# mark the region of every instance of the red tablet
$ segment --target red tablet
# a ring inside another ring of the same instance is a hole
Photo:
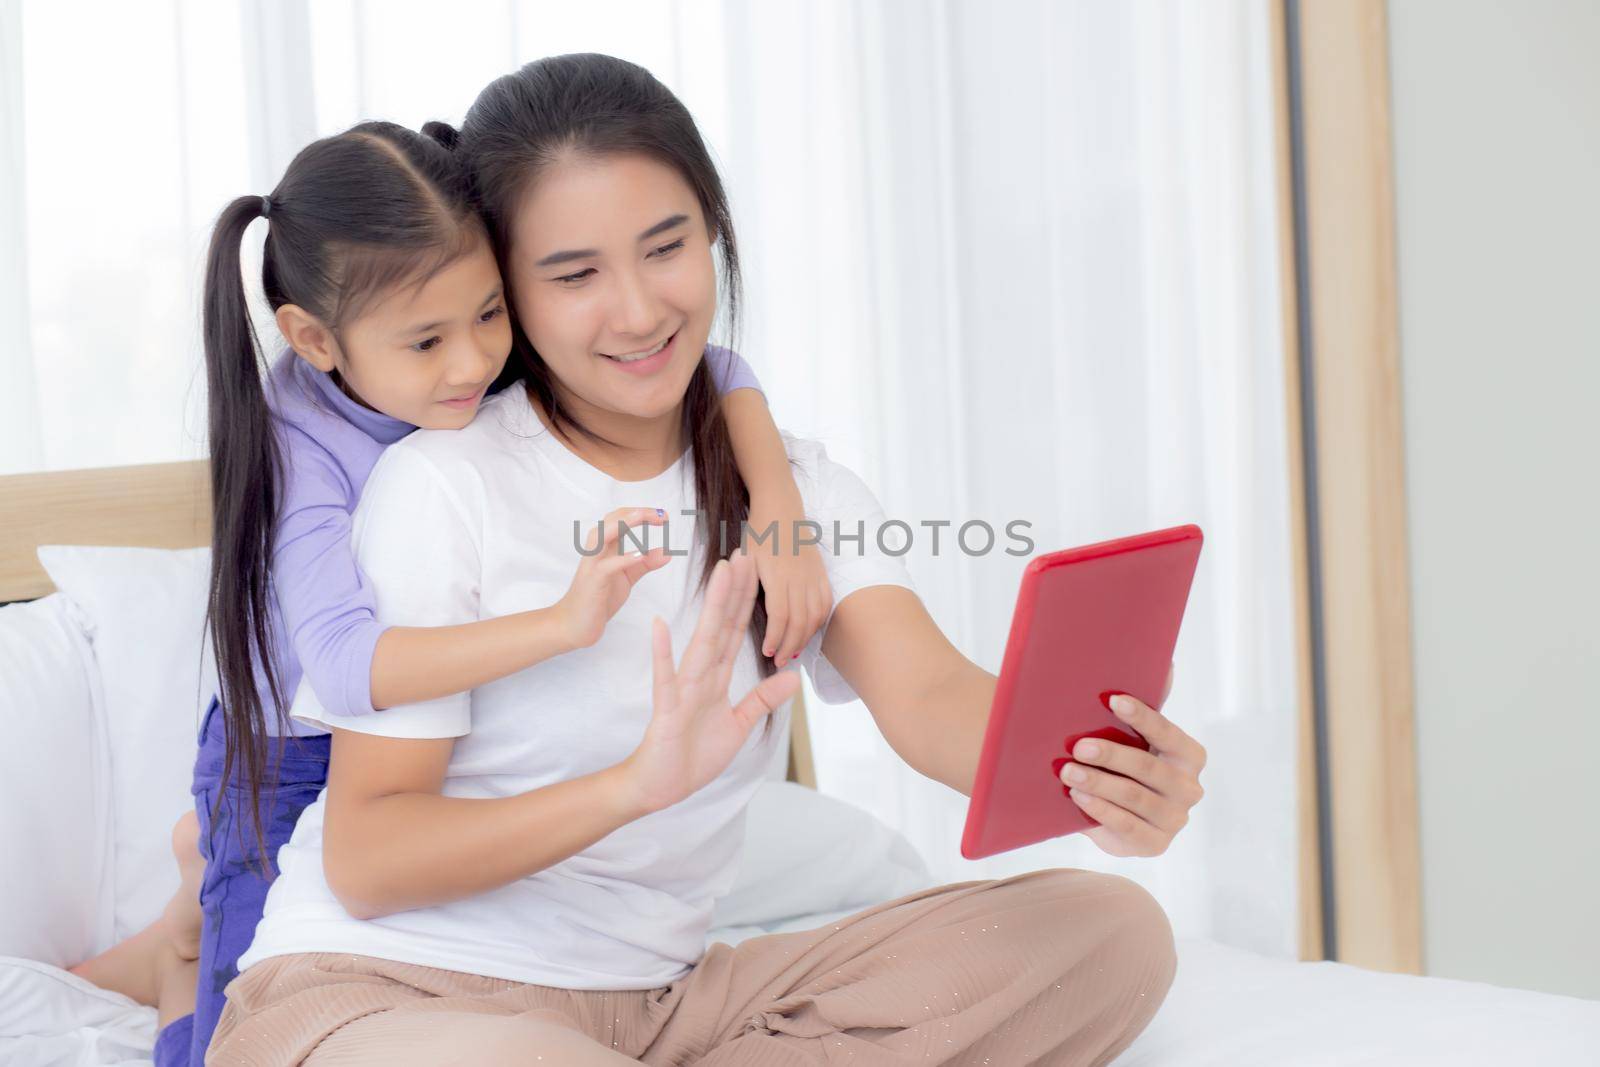
[[[1125,692],[1155,707],[1162,694],[1202,543],[1201,529],[1187,525],[1035,557],[1025,570],[981,752],[961,846],[962,855],[972,860],[1081,830],[1097,824],[1072,801],[1058,775],[1077,740],[1089,735],[1149,748],[1109,710],[1109,697]]]

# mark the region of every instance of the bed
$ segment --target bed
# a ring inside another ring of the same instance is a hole
[[[167,840],[173,822],[190,804],[187,788],[196,727],[211,683],[201,633],[208,556],[206,478],[203,462],[0,477],[0,603],[0,737],[0,800],[0,1063],[21,1066],[148,1063],[156,1012],[80,980],[64,970],[152,921],[178,883]],[[1600,1064],[1600,1003],[1466,982],[1375,973],[1340,964],[1279,961],[1203,940],[1180,939],[1177,981],[1153,1024],[1118,1060],[1119,1067],[1221,1064]],[[734,942],[768,932],[807,928],[931,884],[926,865],[902,836],[865,813],[817,791],[803,705],[796,703],[789,744],[750,808],[751,843],[733,893],[719,902],[710,939]]]

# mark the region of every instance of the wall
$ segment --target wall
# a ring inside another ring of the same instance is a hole
[[[1413,598],[1426,970],[1433,974],[1600,998],[1600,773],[1600,701],[1595,686],[1600,657],[1600,219],[1600,5],[1588,0],[1392,0],[1390,13],[1403,379]]]

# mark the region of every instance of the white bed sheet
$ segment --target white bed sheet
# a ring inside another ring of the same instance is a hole
[[[1277,960],[1209,941],[1179,939],[1179,970],[1166,1002],[1149,1027],[1116,1062],[1117,1067],[1249,1067],[1253,1065],[1385,1065],[1476,1067],[1537,1064],[1559,1067],[1600,1064],[1600,1002],[1453,980],[1385,974],[1337,963],[1305,963]]]
[[[1184,1067],[1276,1065],[1449,1065],[1464,1067],[1512,1064],[1583,1065],[1600,1063],[1600,1002],[1508,989],[1476,983],[1380,974],[1340,964],[1278,961],[1206,941],[1180,939],[1178,978],[1151,1027],[1116,1061],[1117,1067]],[[10,1067],[96,1067],[147,1063],[155,1032],[155,1012],[45,964],[0,957],[0,1063]],[[797,917],[771,927],[742,926],[713,931],[712,939],[735,943],[749,936],[822,926],[858,909]]]

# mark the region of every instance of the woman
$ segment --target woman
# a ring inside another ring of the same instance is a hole
[[[702,355],[718,308],[714,253],[720,255],[730,311],[737,311],[738,254],[723,188],[686,110],[644,70],[604,56],[566,56],[531,64],[481,93],[460,134],[511,293],[526,384],[491,399],[470,427],[451,435],[421,432],[390,448],[372,475],[355,520],[358,558],[376,593],[380,617],[397,625],[450,625],[540,602],[576,556],[576,529],[623,505],[662,507],[675,553],[688,548],[681,513],[698,508],[693,551],[633,586],[618,582],[616,614],[595,646],[473,691],[335,726],[328,791],[300,820],[213,1043],[208,1063],[560,1063],[564,1064],[1105,1063],[1130,1042],[1156,1010],[1175,968],[1169,925],[1152,898],[1127,880],[1068,869],[937,888],[865,911],[832,927],[701,949],[715,898],[732,886],[748,800],[776,757],[796,679],[756,657],[760,610],[747,554],[724,560],[718,534],[744,520],[744,499]],[[968,793],[995,680],[951,648],[916,598],[901,563],[874,550],[881,512],[868,489],[813,443],[789,442],[808,515],[821,524],[836,610],[800,658],[827,701],[861,696],[898,754],[919,771]],[[1112,745],[1078,757],[1080,803],[1099,820],[1096,842],[1118,855],[1162,852],[1196,800],[1204,749],[1148,707],[1131,701],[1126,719],[1160,755]],[[313,694],[302,691],[295,715],[323,722]]]

